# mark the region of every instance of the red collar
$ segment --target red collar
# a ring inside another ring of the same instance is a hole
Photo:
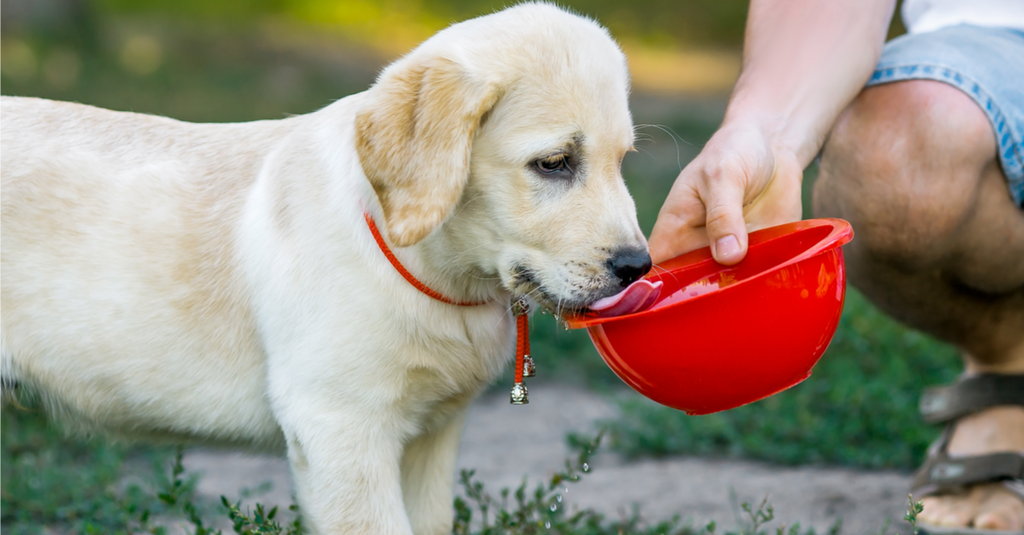
[[[512,303],[512,312],[517,322],[517,336],[515,382],[511,391],[511,403],[519,405],[528,403],[528,392],[523,381],[524,377],[533,377],[535,365],[530,355],[529,341],[528,306],[526,300],[521,297],[514,297]],[[375,224],[372,217],[368,212],[364,211],[364,218],[377,244],[385,256],[400,275],[421,292],[441,302],[458,306],[476,306],[486,304],[486,302],[467,302],[450,299],[425,285],[417,279],[401,264],[387,245]]]
[[[403,266],[387,245],[375,224],[372,217],[368,212],[364,212],[364,217],[369,228],[377,244],[386,257],[399,274],[403,276],[410,284],[425,294],[441,302],[458,306],[476,306],[486,304],[486,302],[469,302],[450,299],[442,294],[430,288],[418,280],[407,270]]]

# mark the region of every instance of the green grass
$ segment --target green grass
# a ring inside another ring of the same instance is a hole
[[[0,71],[3,95],[31,96],[79,102],[111,109],[163,115],[181,120],[203,122],[227,122],[282,118],[292,114],[309,113],[343,97],[366,89],[374,80],[379,59],[356,51],[331,56],[301,53],[288,46],[271,46],[258,28],[250,26],[206,26],[202,23],[174,24],[143,18],[96,17],[85,19],[70,28],[4,31],[5,64],[24,43],[30,49],[28,67],[17,69],[15,61]],[[124,61],[123,55],[131,36],[143,36],[154,40],[160,56],[152,73],[140,74]],[[51,71],[68,73],[64,77],[51,75]]]
[[[6,535],[37,534],[42,526],[61,526],[73,533],[115,533],[129,522],[130,512],[147,510],[158,513],[164,510],[159,500],[145,489],[145,483],[157,480],[152,465],[167,457],[168,450],[157,448],[133,448],[103,440],[68,436],[48,423],[37,410],[21,411],[5,404],[0,415],[0,522]]]
[[[173,448],[119,444],[100,438],[69,435],[47,419],[39,408],[33,407],[23,410],[5,402],[0,415],[0,526],[5,535],[36,535],[47,529],[63,533],[91,535],[166,534],[168,522],[186,522],[192,525],[189,532],[195,535],[213,535],[218,532],[207,527],[208,522],[219,516],[226,517],[238,528],[235,533],[272,533],[268,531],[244,531],[253,525],[268,527],[275,523],[261,509],[251,512],[240,510],[239,504],[226,501],[221,506],[196,499],[194,495],[199,476],[186,473],[181,463],[181,447],[175,458]],[[299,534],[298,528],[289,533]]]
[[[218,520],[231,524],[231,532],[242,535],[298,535],[303,532],[302,512],[293,504],[289,521],[282,520],[278,508],[257,504],[247,509],[223,496],[219,505],[203,502],[194,495],[198,477],[187,473],[182,465],[182,448],[174,456],[168,448],[128,448],[97,440],[69,437],[47,423],[37,412],[24,412],[5,405],[2,412],[2,512],[0,528],[4,534],[35,534],[51,530],[63,533],[94,535],[168,534],[168,525],[178,525],[195,535],[222,535],[223,531],[213,527]],[[472,470],[463,470],[458,477],[459,492],[453,503],[453,535],[531,535],[549,532],[570,535],[717,535],[715,522],[699,527],[682,521],[680,513],[666,520],[643,520],[637,506],[627,515],[612,519],[592,509],[573,510],[563,504],[564,493],[591,471],[592,457],[601,443],[601,437],[570,437],[570,446],[576,454],[565,461],[564,468],[543,481],[532,483],[524,478],[520,485],[491,492]],[[774,519],[773,507],[765,501],[757,507],[742,503],[738,512],[739,528],[722,535],[814,535],[814,530],[801,530],[799,526],[766,528]],[[131,474],[126,469],[133,460],[143,459],[157,469]],[[829,535],[838,535],[838,523]]]

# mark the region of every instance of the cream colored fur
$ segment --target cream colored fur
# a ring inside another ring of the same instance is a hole
[[[124,436],[201,441],[287,451],[302,511],[315,534],[450,532],[453,467],[467,406],[480,389],[497,376],[512,354],[514,322],[508,308],[510,294],[526,294],[550,309],[578,308],[621,289],[607,266],[611,254],[621,248],[646,248],[618,168],[633,140],[624,57],[603,28],[545,4],[527,4],[447,28],[386,69],[373,87],[306,116],[238,124],[197,124],[30,98],[2,98],[2,372],[4,380],[40,391],[53,410],[71,424]],[[389,265],[363,221],[363,207],[373,214],[403,264],[426,284],[455,299],[488,301],[482,306],[460,307],[437,302],[414,289]],[[539,174],[535,161],[560,151],[574,154],[571,180]]]

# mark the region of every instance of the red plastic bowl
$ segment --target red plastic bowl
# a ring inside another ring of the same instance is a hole
[[[851,224],[839,219],[803,220],[750,233],[746,259],[733,267],[715,263],[708,248],[694,251],[660,264],[647,278],[665,283],[657,302],[645,311],[616,317],[579,316],[568,320],[570,328],[585,328],[606,363],[626,384],[658,403],[696,415],[726,410],[768,397],[806,379],[828,345],[838,324],[845,296],[845,270],[841,246],[853,239]]]

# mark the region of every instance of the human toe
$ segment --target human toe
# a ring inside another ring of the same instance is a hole
[[[924,507],[918,518],[924,523],[947,527],[964,527],[969,525],[977,512],[980,499],[976,488],[964,493],[925,498],[922,502]]]
[[[1024,529],[1024,502],[1016,495],[1003,488],[997,488],[992,491],[989,496],[981,506],[980,510],[973,522],[976,528],[1004,531],[1019,532]]]
[[[939,526],[945,525],[946,519],[953,510],[954,503],[947,494],[942,496],[926,497],[921,500],[923,508],[921,512],[918,516],[918,520],[923,523]]]

